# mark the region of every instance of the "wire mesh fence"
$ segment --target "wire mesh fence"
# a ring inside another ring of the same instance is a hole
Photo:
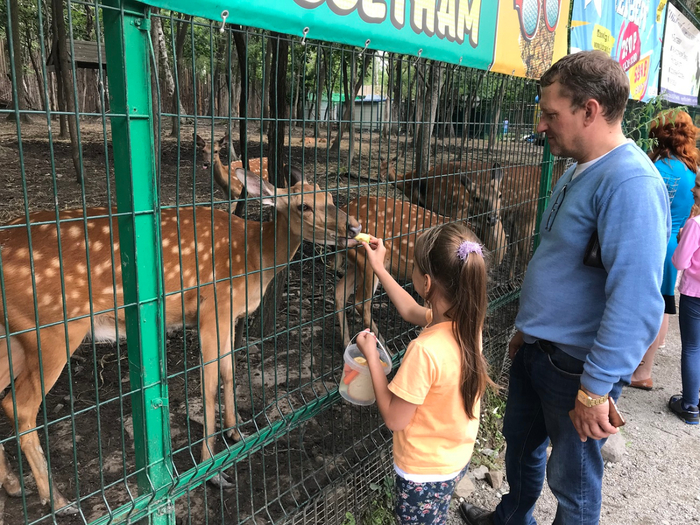
[[[9,83],[3,85],[0,115],[0,158],[6,174],[0,192],[0,270],[2,345],[0,367],[6,415],[0,433],[8,464],[0,463],[0,480],[11,498],[4,501],[5,523],[104,523],[148,521],[162,523],[341,523],[346,512],[367,505],[369,482],[378,483],[392,467],[387,452],[392,438],[375,409],[343,403],[338,394],[345,344],[366,325],[378,331],[396,362],[417,331],[398,316],[351,241],[360,228],[387,240],[393,274],[411,290],[412,242],[426,228],[443,221],[467,220],[491,252],[490,314],[483,341],[494,379],[503,378],[522,276],[533,247],[538,211],[565,163],[552,160],[537,132],[537,82],[408,56],[290,37],[211,21],[149,8],[135,2],[15,1],[3,10],[6,28],[19,21],[20,40],[6,30]]]

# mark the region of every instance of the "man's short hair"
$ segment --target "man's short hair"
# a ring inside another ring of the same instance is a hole
[[[584,51],[564,56],[549,68],[540,79],[540,87],[546,87],[556,82],[562,86],[562,94],[570,99],[574,109],[583,108],[588,100],[594,99],[602,106],[602,114],[608,123],[613,123],[622,119],[630,93],[629,80],[619,63],[603,52],[596,51]]]

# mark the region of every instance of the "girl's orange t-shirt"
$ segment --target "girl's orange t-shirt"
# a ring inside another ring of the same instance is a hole
[[[426,327],[419,336],[409,344],[400,368],[389,385],[390,391],[408,402],[418,405],[416,412],[406,428],[395,432],[393,437],[394,461],[399,468],[408,474],[448,474],[460,471],[471,458],[479,424],[479,418],[468,419],[460,389],[461,373],[461,349],[453,334],[451,321]],[[479,414],[481,400],[476,400],[473,413]]]

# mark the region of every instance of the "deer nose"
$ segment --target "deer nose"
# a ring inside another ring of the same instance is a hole
[[[490,226],[492,226],[496,224],[499,220],[499,219],[498,215],[492,214],[490,216],[489,214],[487,221]]]
[[[360,223],[356,221],[355,220],[353,225],[353,223],[349,221],[348,224],[348,238],[353,238],[362,231],[362,227]]]

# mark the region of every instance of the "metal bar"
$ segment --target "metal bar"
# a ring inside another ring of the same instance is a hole
[[[551,152],[548,139],[545,139],[545,144],[543,149],[542,174],[540,183],[535,233],[534,244],[535,250],[538,246],[541,239],[539,234],[542,217],[548,204],[551,191],[554,158]]]
[[[140,494],[156,494],[170,486],[173,480],[165,362],[164,296],[161,269],[160,211],[155,181],[153,115],[150,89],[151,83],[148,9],[133,0],[109,0],[103,14],[105,22],[105,43],[112,109],[118,114],[111,117],[114,157],[118,219],[125,307],[126,329],[132,399],[135,459]],[[150,514],[149,524],[175,524],[174,510],[163,500],[165,511]]]

